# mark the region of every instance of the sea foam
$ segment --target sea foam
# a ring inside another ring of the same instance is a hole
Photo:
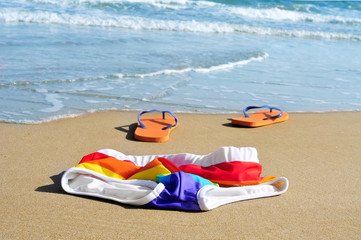
[[[325,23],[336,24],[357,25],[361,25],[361,18],[357,18],[338,16],[329,15],[312,13],[292,11],[276,8],[264,9],[260,9],[235,7],[231,7],[226,9],[239,17],[243,17],[248,18],[260,20],[288,21],[299,22],[312,22]]]
[[[49,24],[57,24],[78,26],[101,27],[112,27],[133,30],[145,30],[150,31],[154,30],[161,31],[186,32],[199,33],[232,33],[236,32],[246,34],[273,36],[303,38],[310,38],[336,40],[344,40],[361,41],[361,35],[338,32],[312,31],[310,30],[285,29],[257,26],[252,26],[244,24],[236,24],[221,22],[213,22],[190,20],[192,21],[174,20],[167,20],[130,16],[121,16],[108,14],[100,16],[95,15],[59,13],[46,11],[37,11],[33,12],[24,10],[14,10],[9,8],[0,10],[0,21],[8,23],[26,23]]]

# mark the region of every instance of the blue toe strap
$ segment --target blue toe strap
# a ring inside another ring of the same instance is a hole
[[[272,110],[278,110],[281,112],[278,115],[267,117],[262,120],[264,120],[278,118],[282,116],[283,112],[281,109],[275,107],[267,106],[269,105],[264,105],[262,106],[250,106],[246,107],[243,111],[245,117],[248,118],[249,118],[249,116],[246,112],[251,109],[260,108],[266,108],[270,109],[270,112],[272,112]]]
[[[162,112],[163,114],[163,119],[165,119],[165,113],[169,113],[170,114],[174,117],[175,121],[175,124],[167,126],[161,129],[164,130],[165,130],[169,128],[174,127],[177,125],[178,121],[178,120],[174,113],[170,111],[164,111],[156,109],[152,109],[154,110],[144,111],[140,112],[138,115],[138,121],[141,128],[145,129],[147,127],[141,122],[140,117],[141,115],[146,113],[155,112]]]

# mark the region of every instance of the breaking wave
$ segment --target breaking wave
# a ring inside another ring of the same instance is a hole
[[[357,25],[355,26],[361,25],[361,18],[352,17],[334,16],[330,15],[320,14],[305,12],[301,12],[286,10],[278,8],[264,9],[242,8],[237,8],[233,7],[228,10],[239,17],[243,17],[248,18],[260,20],[286,21],[301,22],[306,22],[325,23],[334,24]]]
[[[206,22],[193,20],[189,21],[173,20],[163,20],[150,18],[129,16],[105,15],[93,16],[85,14],[73,14],[42,11],[28,12],[30,11],[21,11],[10,9],[5,9],[0,12],[0,21],[17,24],[22,23],[51,24],[57,24],[78,26],[101,27],[110,27],[134,30],[147,30],[184,32],[201,33],[236,33],[234,32],[256,35],[305,38],[361,41],[361,35],[339,32],[311,31],[312,30],[280,29],[267,27],[253,26],[242,24],[234,24],[222,22]]]

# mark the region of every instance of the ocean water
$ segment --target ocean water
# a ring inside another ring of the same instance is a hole
[[[237,113],[249,105],[273,105],[290,112],[361,111],[361,1],[252,1],[230,0],[10,0],[2,0],[0,4],[0,121],[23,123],[35,123],[92,112],[112,109],[125,110],[146,110],[155,108],[180,112],[217,113]]]

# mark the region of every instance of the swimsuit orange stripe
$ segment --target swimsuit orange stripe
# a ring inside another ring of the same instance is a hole
[[[162,163],[162,162],[157,159],[155,159],[143,167],[139,167],[132,163],[127,161],[123,161],[110,157],[96,160],[91,160],[80,164],[75,167],[81,167],[98,172],[107,176],[114,177],[118,179],[140,179],[156,181],[156,176],[161,174],[166,175],[173,173],[166,168]],[[177,169],[172,168],[176,171]],[[167,165],[171,166],[170,164]]]
[[[125,179],[127,179],[134,174],[141,168],[130,162],[122,161],[116,159],[111,157],[107,158],[95,160],[92,160],[85,163],[91,164],[98,165],[111,171],[121,176]]]
[[[158,159],[159,158],[156,158],[150,162],[143,167],[139,168],[138,171],[141,171],[149,169],[159,165],[163,165],[162,164]]]

